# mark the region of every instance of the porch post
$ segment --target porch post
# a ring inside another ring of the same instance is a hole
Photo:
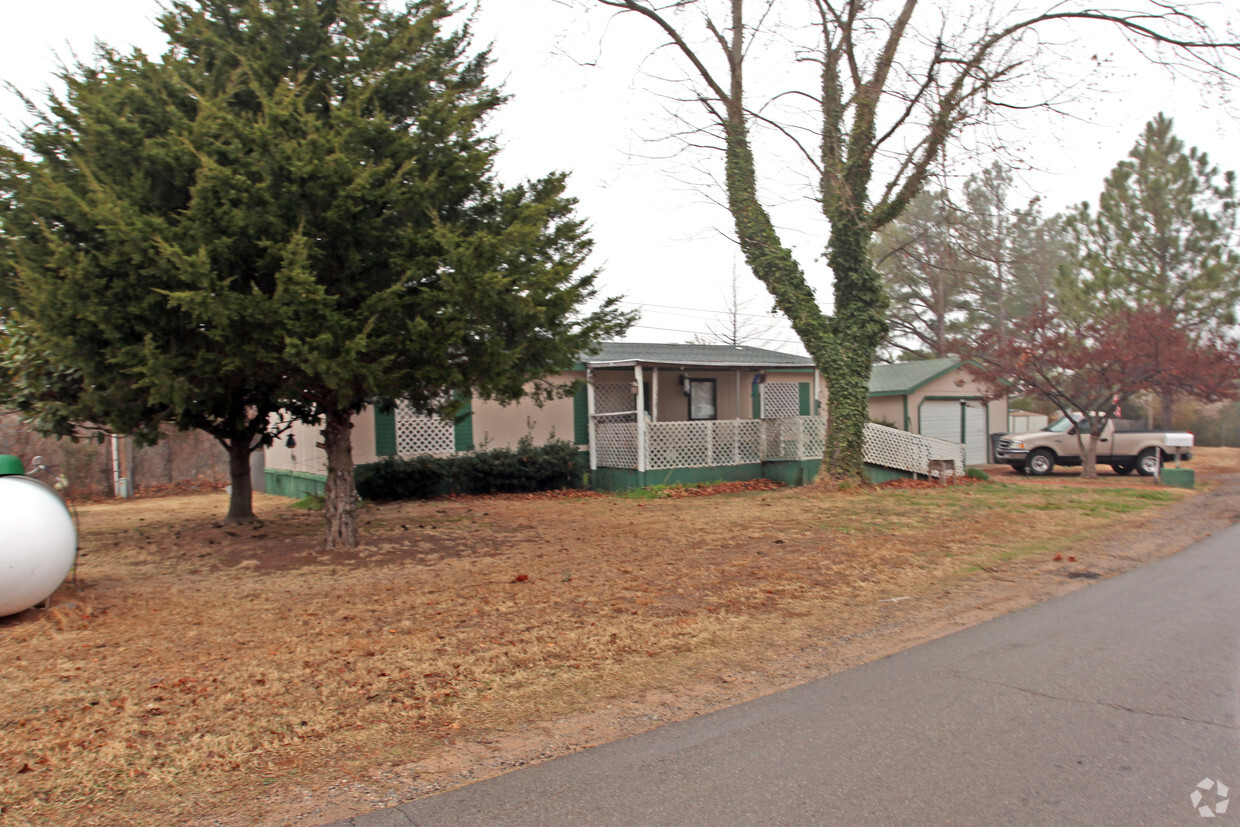
[[[742,385],[741,380],[741,369],[737,368],[734,372],[735,382],[735,396],[734,398],[735,412],[734,420],[738,423],[741,418],[741,389]],[[733,429],[733,437],[731,441],[732,453],[732,464],[736,465],[740,463],[739,446],[739,423]]]
[[[587,367],[586,374],[588,444],[590,470],[597,470],[597,442],[596,433],[594,371]]]
[[[823,410],[819,396],[820,390],[820,371],[816,366],[813,375],[813,389],[811,404],[811,415],[817,416],[820,410]]]
[[[658,403],[659,397],[659,370],[657,366],[652,368],[652,422],[659,422],[659,417]]]
[[[634,364],[636,387],[636,424],[637,446],[637,472],[643,475],[646,470],[646,427],[644,405],[643,370],[640,364]]]
[[[738,367],[734,372],[735,382],[735,414],[734,419],[739,420],[741,417],[741,371]]]

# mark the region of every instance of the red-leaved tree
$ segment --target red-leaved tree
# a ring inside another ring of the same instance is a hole
[[[959,346],[960,354],[973,363],[972,370],[994,395],[1032,395],[1051,401],[1065,416],[1080,417],[1085,427],[1077,427],[1084,478],[1095,479],[1097,448],[1102,431],[1118,409],[1137,392],[1154,389],[1168,390],[1204,401],[1236,399],[1240,377],[1240,346],[1230,339],[1192,335],[1171,318],[1154,310],[1134,309],[1115,311],[1090,321],[1074,322],[1044,306],[1013,325],[1003,336],[990,330]]]

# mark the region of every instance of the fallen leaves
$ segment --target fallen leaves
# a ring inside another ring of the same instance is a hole
[[[956,475],[947,478],[945,482],[934,479],[899,479],[881,483],[877,487],[881,489],[892,490],[917,490],[938,489],[946,487],[977,484],[984,481],[980,479],[967,476]]]

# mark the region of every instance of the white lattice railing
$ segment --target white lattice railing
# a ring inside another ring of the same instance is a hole
[[[722,420],[716,421],[647,422],[647,467],[652,470],[690,467],[708,467],[754,463],[762,461],[762,420]]]
[[[627,414],[602,414],[595,417],[594,445],[595,457],[598,466],[617,468],[637,468],[637,429],[634,413]]]
[[[956,473],[963,472],[966,460],[965,445],[871,423],[865,426],[863,442],[863,461],[875,465],[904,470],[923,476],[930,476],[930,461],[935,460],[954,460]]]
[[[820,417],[800,416],[791,416],[762,420],[765,426],[764,441],[764,460],[799,460],[822,459],[825,447],[826,423]]]
[[[825,421],[816,417],[784,417],[765,420],[746,419],[740,420],[646,422],[646,468],[651,470],[748,464],[775,459],[821,459],[825,443]],[[598,467],[637,468],[638,447],[637,426],[633,412],[595,415],[595,457]]]
[[[646,468],[652,470],[747,464],[773,460],[811,460],[821,458],[825,447],[826,422],[819,417],[798,416],[761,420],[646,422]],[[965,445],[868,423],[864,430],[863,459],[869,463],[929,477],[931,460],[953,460],[958,474],[965,464]],[[634,413],[595,415],[596,460],[599,467],[638,468],[637,429]]]

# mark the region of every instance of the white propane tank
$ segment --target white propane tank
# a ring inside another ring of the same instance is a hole
[[[21,465],[13,457],[0,457],[0,617],[23,611],[34,606],[51,595],[70,572],[76,559],[77,535],[73,519],[61,498],[49,487],[35,479],[20,475]],[[19,472],[12,473],[14,461]]]

